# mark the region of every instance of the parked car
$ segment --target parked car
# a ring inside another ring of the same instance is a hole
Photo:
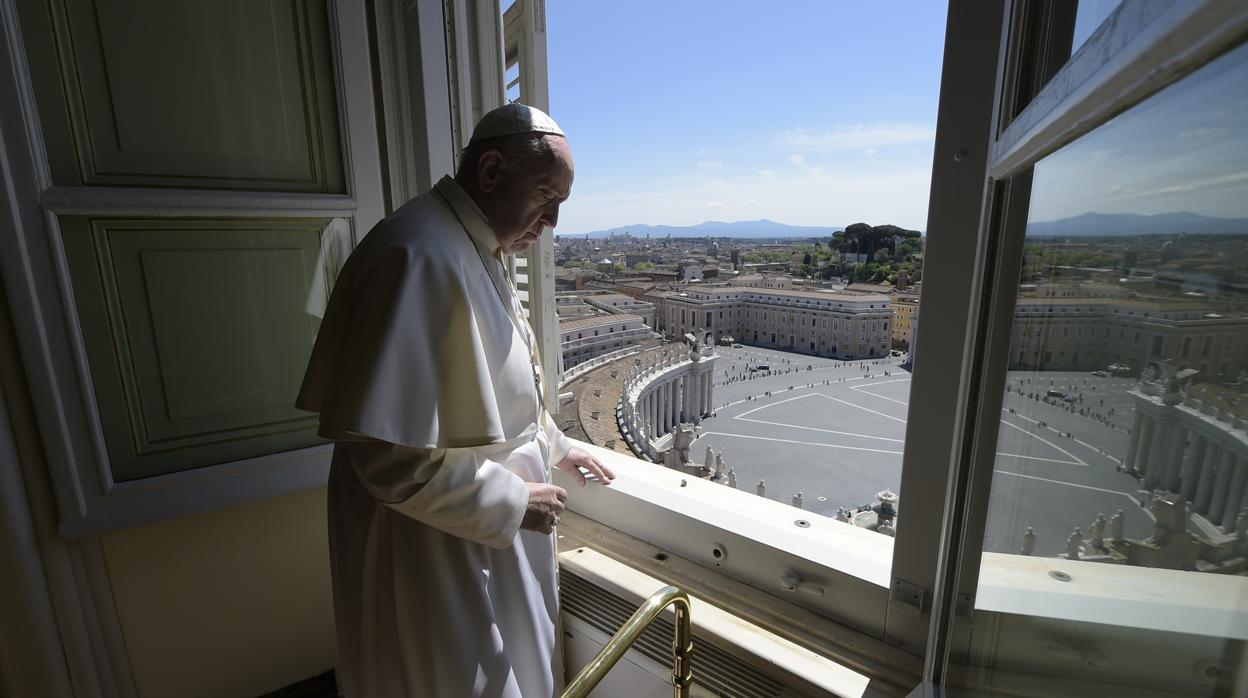
[[[1093,371],[1091,375],[1095,377],[1107,377],[1109,376],[1108,372],[1101,370]]]
[[[1067,394],[1060,390],[1054,389],[1049,389],[1046,393],[1046,397],[1065,398]]]

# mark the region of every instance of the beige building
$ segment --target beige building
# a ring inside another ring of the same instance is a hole
[[[1219,312],[1205,301],[1065,297],[1057,295],[1046,298],[1020,298],[1017,302],[1010,351],[1010,368],[1029,370],[1098,370],[1118,363],[1137,373],[1151,362],[1169,360],[1178,368],[1196,368],[1204,378],[1232,377],[1248,367],[1248,316]]]
[[[725,335],[752,345],[847,359],[867,358],[887,355],[891,341],[890,326],[892,319],[891,301],[886,295],[737,287],[688,287],[680,290],[652,292],[644,298],[656,304],[656,331],[676,340],[691,332],[699,336],[709,332],[716,343]]]
[[[606,314],[560,321],[560,335],[563,365],[563,371],[583,362],[602,355],[641,344],[654,335],[637,314]]]
[[[897,349],[909,349],[913,343],[913,335],[917,319],[919,299],[918,294],[898,294],[893,297],[892,307],[893,319],[891,333],[892,348]]]

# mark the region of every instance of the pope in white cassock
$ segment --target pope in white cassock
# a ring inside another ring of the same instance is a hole
[[[379,223],[365,237],[342,268],[324,317],[296,405],[320,413],[320,434],[336,441],[328,487],[329,533],[341,687],[350,698],[533,698],[553,696],[562,686],[554,535],[567,492],[549,482],[552,463],[586,484],[585,471],[606,485],[614,473],[562,435],[544,407],[536,340],[504,270],[503,255],[520,253],[557,222],[559,206],[569,197],[574,172],[569,146],[560,128],[542,111],[514,104],[487,113],[476,128],[454,178],[446,177]]]

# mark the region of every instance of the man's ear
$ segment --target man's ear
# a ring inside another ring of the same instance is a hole
[[[498,185],[500,179],[503,156],[500,150],[488,150],[483,153],[478,161],[477,172],[478,187],[482,193],[491,193]]]

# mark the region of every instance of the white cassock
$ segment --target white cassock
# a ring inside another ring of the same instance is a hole
[[[571,446],[543,408],[534,379],[534,339],[501,266],[498,243],[482,212],[449,176],[378,224],[355,249],[339,276],[320,329],[297,405],[320,414],[320,434],[336,440],[328,488],[329,533],[341,684],[348,697],[480,698],[534,698],[552,696],[563,684],[558,621],[556,563],[553,536],[518,530],[529,501],[525,482],[550,482],[550,465],[562,460]]]

